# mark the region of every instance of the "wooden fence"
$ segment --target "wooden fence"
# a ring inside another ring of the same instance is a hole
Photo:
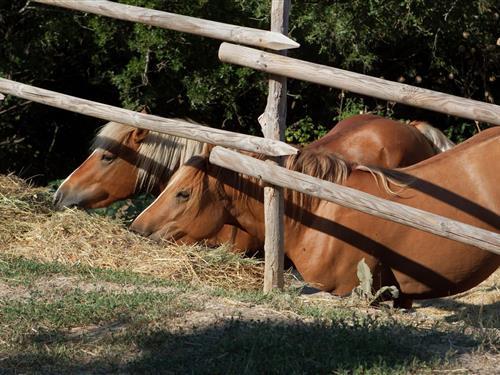
[[[191,123],[181,119],[170,119],[129,110],[71,96],[5,79],[0,77],[0,92],[12,95],[43,104],[106,120],[118,122],[132,126],[213,144],[223,145],[242,150],[261,153],[272,156],[288,155],[297,153],[297,149],[283,142],[275,140],[241,134]]]
[[[282,188],[278,186],[265,186],[264,191],[265,242],[264,247],[265,252],[264,291],[266,292],[276,288],[282,289],[284,285],[283,271],[284,267],[284,200]],[[286,124],[287,97],[287,78],[280,76],[270,76],[269,81],[268,98],[265,111],[259,118],[264,137],[284,141]],[[288,24],[290,0],[276,0],[272,2],[271,17],[271,31],[288,34]],[[280,158],[275,158],[274,162],[278,165],[282,164]],[[286,54],[285,50],[280,54]]]
[[[0,78],[0,92],[17,96],[33,101],[111,121],[115,121],[142,128],[184,137],[218,145],[275,156],[294,154],[296,149],[283,143],[286,114],[286,76],[331,86],[362,94],[446,113],[452,115],[500,125],[500,106],[462,98],[321,65],[306,62],[280,55],[231,44],[223,43],[219,51],[221,61],[239,64],[270,73],[270,87],[266,111],[259,119],[266,138],[248,136],[194,124],[178,119],[167,119],[123,109],[46,90]],[[430,213],[394,203],[354,190],[281,168],[277,159],[273,165],[221,148],[215,148],[210,157],[214,163],[236,171],[262,178],[274,185],[266,190],[266,261],[265,290],[282,286],[283,252],[283,196],[275,186],[286,187],[368,213],[475,246],[500,255],[500,235]],[[278,50],[300,46],[283,35],[287,32],[290,0],[272,0],[272,27],[270,32],[252,29],[100,0],[86,1],[58,0],[32,0],[36,2],[68,8],[234,42]]]
[[[464,98],[396,82],[313,63],[274,54],[250,48],[227,43],[223,43],[219,50],[220,61],[241,65],[272,74],[278,74],[288,77],[342,89],[356,93],[427,109],[473,120],[481,121],[500,126],[500,106]]]
[[[388,201],[364,192],[309,176],[298,172],[289,170],[222,147],[215,147],[210,153],[210,163],[261,179],[272,184],[295,190],[325,200],[375,216],[379,217],[477,247],[500,255],[500,234],[492,232],[405,205]]]

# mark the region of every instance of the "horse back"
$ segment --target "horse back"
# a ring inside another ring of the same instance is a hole
[[[422,133],[414,127],[397,121],[370,114],[365,114],[351,117],[340,122],[324,137],[312,143],[307,147],[322,147],[346,160],[360,164],[394,168],[408,166],[435,155],[437,151]]]
[[[320,237],[323,244],[314,256],[309,255],[305,269],[310,272],[320,269],[321,282],[329,289],[339,293],[352,288],[354,282],[347,276],[354,273],[355,265],[364,258],[374,274],[374,279],[387,280],[394,276],[394,283],[405,298],[413,299],[432,298],[459,293],[475,286],[495,271],[500,264],[500,256],[484,250],[397,223],[329,203],[324,202],[314,213],[315,222],[303,224],[303,236],[310,241],[315,237],[318,245]],[[500,155],[500,128],[485,131],[453,149],[433,157],[414,166],[386,173],[396,177],[411,177],[409,185],[395,195],[384,191],[371,174],[364,171],[354,171],[346,182],[347,186],[399,203],[413,207],[494,232],[500,232],[500,191],[498,183],[498,162]],[[321,259],[321,263],[312,264],[314,259]],[[382,264],[383,268],[377,269],[376,264]],[[393,185],[394,190],[401,189]]]

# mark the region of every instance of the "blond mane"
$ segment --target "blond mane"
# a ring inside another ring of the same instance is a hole
[[[352,164],[340,158],[333,153],[321,148],[317,149],[308,149],[306,148],[299,153],[288,157],[285,163],[285,167],[290,170],[296,171],[302,173],[327,181],[340,184],[344,184],[352,170]],[[285,197],[295,205],[303,208],[312,209],[315,204],[319,203],[319,199],[303,193],[289,189],[285,189]]]
[[[373,177],[380,189],[391,195],[397,195],[400,191],[395,191],[390,187],[397,186],[400,190],[409,185],[413,180],[394,171],[381,168],[365,166],[346,161],[331,151],[321,148],[308,149],[307,147],[296,154],[285,158],[285,167],[290,170],[296,171],[302,173],[330,182],[338,184],[345,184],[348,178],[354,170],[371,173]],[[235,199],[240,200],[243,204],[250,197],[261,197],[264,184],[262,180],[254,177],[250,177],[239,173],[234,173],[235,179],[232,185],[236,191]],[[295,207],[308,210],[312,210],[321,200],[307,194],[301,193],[291,189],[285,189],[285,199]],[[262,160],[268,158],[262,155],[247,153],[256,158]],[[295,218],[298,212],[294,208],[291,213]]]
[[[193,156],[201,154],[203,151],[204,143],[179,137],[152,131],[149,131],[145,138],[141,143],[138,149],[138,155],[136,166],[138,169],[138,173],[135,187],[136,191],[150,192],[163,181],[167,181],[178,168]],[[130,126],[114,122],[109,122],[100,129],[93,143],[92,149],[99,149],[108,150],[114,147],[118,144],[124,143],[129,135],[133,132],[135,128]]]

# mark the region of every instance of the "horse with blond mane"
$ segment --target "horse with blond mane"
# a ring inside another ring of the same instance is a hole
[[[175,170],[193,156],[202,153],[203,143],[174,136],[136,128],[113,122],[109,122],[101,129],[94,142],[92,154],[61,184],[54,197],[55,207],[76,206],[84,208],[104,207],[118,200],[127,198],[141,192],[149,192],[157,195],[163,190]],[[319,140],[311,144],[312,147],[324,147],[336,153],[345,159],[360,163],[385,167],[398,167],[410,165],[434,155],[445,149],[437,146],[441,141],[452,143],[438,130],[427,124],[424,129],[419,128],[419,121],[411,126],[392,120],[369,114],[364,114],[351,117],[339,122],[329,133]],[[214,244],[229,242],[233,244],[235,249],[254,251],[262,248],[262,244],[236,228],[227,226],[210,242]]]
[[[414,299],[424,299],[452,295],[472,288],[496,270],[500,263],[500,256],[487,251],[363,213],[293,191],[285,190],[285,253],[306,281],[322,289],[342,296],[351,292],[358,283],[356,267],[363,258],[373,274],[374,289],[395,284],[401,294],[394,302],[395,306],[410,308]],[[300,154],[286,158],[287,168],[363,191],[385,199],[421,209],[495,232],[500,231],[500,191],[497,179],[500,171],[490,162],[500,159],[500,128],[491,128],[448,151],[409,167],[393,170],[361,166],[343,160],[328,150],[314,147],[305,147]],[[263,186],[261,181],[208,163],[208,146],[205,155],[193,158],[176,172],[167,187],[152,205],[140,214],[132,224],[131,229],[149,237],[182,240],[184,236],[198,240],[212,236],[225,224],[237,226],[263,242],[264,238]],[[382,178],[383,183],[379,184],[374,177]]]

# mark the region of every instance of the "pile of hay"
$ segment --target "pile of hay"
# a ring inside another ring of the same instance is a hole
[[[62,211],[54,211],[51,206],[52,193],[48,189],[31,187],[22,180],[14,176],[0,176],[0,253],[18,256],[44,262],[58,262],[69,265],[84,265],[106,269],[125,270],[168,279],[205,285],[246,289],[261,288],[262,283],[263,265],[261,261],[242,257],[228,252],[225,248],[210,249],[200,246],[172,245],[155,243],[128,231],[123,225],[108,218],[89,214],[81,210],[69,209]]]

